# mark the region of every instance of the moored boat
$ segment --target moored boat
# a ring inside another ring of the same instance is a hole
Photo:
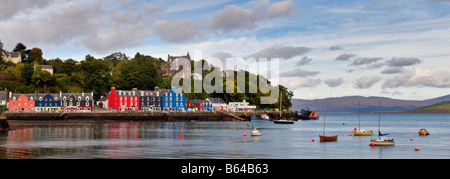
[[[272,121],[269,116],[268,114],[261,114],[259,118],[255,116],[251,116],[250,119],[251,117],[251,121],[270,121],[268,122]]]
[[[320,141],[321,142],[337,141],[338,137],[338,135],[330,136],[325,136],[325,126],[326,114],[324,114],[324,124],[323,131],[323,135],[319,135]]]
[[[429,132],[424,128],[422,128],[418,131],[419,135],[429,135]]]
[[[375,139],[371,139],[370,146],[394,146],[395,144],[395,143],[394,139],[390,138],[383,137],[379,137]]]
[[[359,129],[359,130],[353,132],[353,135],[356,136],[368,136],[373,134],[372,131],[372,130]]]
[[[252,129],[251,136],[261,136],[262,135],[261,131],[257,130],[257,127],[255,127],[253,131]]]
[[[294,124],[294,121],[285,119],[280,119],[278,120],[274,120],[272,121],[276,124]]]

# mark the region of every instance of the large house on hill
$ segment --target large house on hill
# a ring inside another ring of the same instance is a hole
[[[178,73],[184,71],[184,73],[182,73],[182,78],[191,78],[191,60],[189,52],[188,52],[186,56],[174,56],[168,55],[167,63],[160,68],[162,68],[163,76],[171,77],[176,75]],[[185,67],[185,69],[182,68]]]

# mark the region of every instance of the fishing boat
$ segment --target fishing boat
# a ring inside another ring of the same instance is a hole
[[[268,114],[261,114],[261,116],[259,118],[255,116],[251,116],[250,119],[251,117],[251,121],[270,121],[268,122],[272,121],[269,116]]]
[[[378,131],[378,138],[374,139],[371,138],[371,140],[369,145],[372,146],[394,146],[395,144],[395,143],[394,139],[390,138],[382,137],[388,135],[388,133],[383,134],[380,130],[380,126],[381,116],[380,117],[381,109],[381,100],[379,103],[379,112],[378,110],[379,116]]]
[[[361,129],[360,118],[360,102],[358,102],[358,120],[359,124],[358,126],[358,130],[355,130],[353,133],[354,136],[367,136],[372,135],[372,130],[369,130]]]
[[[272,121],[276,124],[294,124],[294,121],[293,120],[289,120],[285,117],[284,119],[282,116],[282,105],[281,107],[282,101],[282,95],[280,92],[280,111],[279,109],[280,114],[279,112],[280,116],[279,119],[275,120]]]
[[[337,141],[338,137],[338,135],[330,136],[325,136],[325,126],[326,114],[324,114],[324,122],[323,135],[319,135],[320,141],[321,142],[336,141]]]
[[[418,131],[419,135],[429,135],[430,133],[424,128],[422,128]]]

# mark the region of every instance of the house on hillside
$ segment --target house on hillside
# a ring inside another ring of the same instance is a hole
[[[7,108],[7,97],[6,92],[0,92],[0,110],[6,110]]]
[[[168,55],[167,63],[161,67],[162,69],[163,75],[169,77],[175,76],[178,73],[183,71],[182,76],[182,78],[191,78],[191,59],[189,53],[189,51],[186,56],[174,56]],[[182,68],[185,67],[184,69]]]

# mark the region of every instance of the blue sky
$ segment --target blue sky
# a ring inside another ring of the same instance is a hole
[[[412,99],[419,100],[437,97],[449,94],[450,82],[450,0],[407,0],[398,1],[384,0],[342,1],[320,0],[277,1],[269,0],[244,1],[222,0],[215,1],[197,0],[184,1],[82,0],[23,0],[18,2],[13,0],[5,0],[0,8],[0,39],[9,51],[20,41],[29,48],[38,47],[44,51],[44,58],[48,59],[57,58],[82,60],[87,53],[99,58],[115,52],[123,52],[132,57],[137,52],[167,59],[167,54],[180,55],[201,50],[203,58],[254,57],[280,58],[280,69],[271,69],[281,77],[273,82],[283,84],[295,93],[293,98],[312,99],[353,95],[372,96],[382,96],[401,99]]]

